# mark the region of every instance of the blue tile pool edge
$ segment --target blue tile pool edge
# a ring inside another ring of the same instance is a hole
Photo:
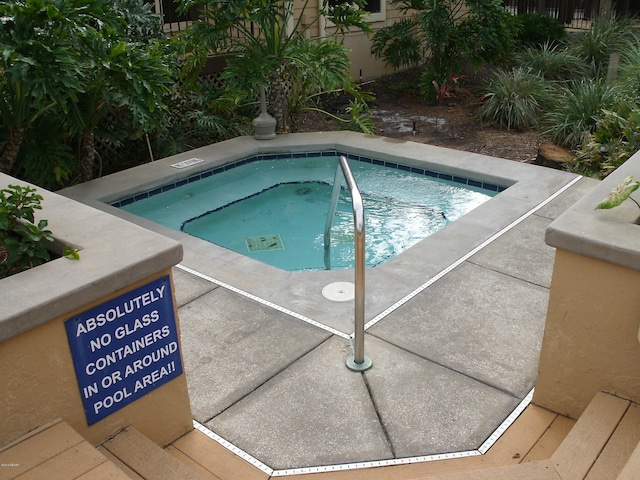
[[[110,203],[112,207],[120,208],[135,202],[173,189],[235,168],[246,164],[258,161],[316,157],[339,156],[344,155],[350,160],[363,162],[409,172],[455,183],[482,189],[494,193],[505,191],[507,187],[454,175],[413,167],[389,161],[379,160],[366,156],[341,152],[336,150],[299,153],[281,153],[259,154],[207,170],[159,187],[144,191]]]

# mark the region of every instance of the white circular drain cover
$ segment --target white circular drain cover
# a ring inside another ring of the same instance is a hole
[[[355,287],[353,283],[349,282],[334,282],[323,287],[322,291],[322,295],[329,300],[339,302],[353,300],[355,297]]]

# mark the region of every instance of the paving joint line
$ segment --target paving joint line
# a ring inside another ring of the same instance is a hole
[[[477,246],[423,284],[389,307],[365,324],[365,331],[432,285],[484,248],[519,224],[556,198],[583,177],[579,176],[568,183],[542,202],[518,218]]]

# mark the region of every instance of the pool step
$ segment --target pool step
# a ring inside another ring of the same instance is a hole
[[[133,479],[166,480],[220,480],[220,477],[210,474],[201,475],[136,430],[130,427],[103,444],[96,448],[86,440],[64,420],[57,418],[40,426],[12,442],[0,448],[0,480],[17,479],[43,479],[69,480],[73,479],[94,480],[129,480]]]
[[[639,442],[633,452],[628,462],[626,463],[618,477],[617,480],[635,480],[638,478],[640,470],[640,442]]]
[[[114,480],[131,480],[128,476],[103,454],[95,448],[62,419],[58,418],[40,426],[16,440],[0,448],[0,478],[8,480],[16,478],[25,479],[48,479],[65,480],[69,479]]]
[[[638,405],[612,395],[599,393],[593,399],[567,437],[550,459],[562,479],[595,479],[616,478],[613,472],[620,472],[640,439],[640,419]]]
[[[640,478],[640,405],[605,393],[598,393],[562,442],[548,458],[535,460],[531,457],[525,457],[522,464],[475,470],[451,474],[416,476],[414,480],[597,480],[627,480]]]
[[[159,446],[147,437],[131,426],[100,446],[108,457],[133,479],[174,480],[202,480],[207,479],[218,480],[215,475],[203,476]]]
[[[405,465],[297,475],[296,480],[462,480],[634,480],[640,477],[640,405],[610,394],[598,393],[577,422],[531,404],[485,455]],[[163,449],[131,426],[96,449],[63,420],[57,419],[47,423],[0,449],[0,478],[112,479],[193,480],[268,480],[270,475],[229,451],[197,430],[193,430]]]
[[[207,478],[223,480],[269,480],[269,475],[227,449],[198,430],[193,430],[166,447],[166,451],[184,463],[190,466]],[[299,476],[292,479],[299,480]],[[204,475],[211,475],[210,478]]]

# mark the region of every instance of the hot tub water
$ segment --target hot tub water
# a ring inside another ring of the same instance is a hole
[[[337,155],[254,161],[135,201],[121,202],[120,207],[129,212],[200,238],[258,260],[289,271],[324,269],[324,229],[338,157]],[[489,199],[498,192],[440,179],[409,171],[408,167],[392,168],[363,161],[349,160],[350,166],[362,194],[365,211],[366,267],[374,267],[397,255]],[[331,233],[331,269],[353,268],[354,236],[352,209],[348,191],[343,186]]]

